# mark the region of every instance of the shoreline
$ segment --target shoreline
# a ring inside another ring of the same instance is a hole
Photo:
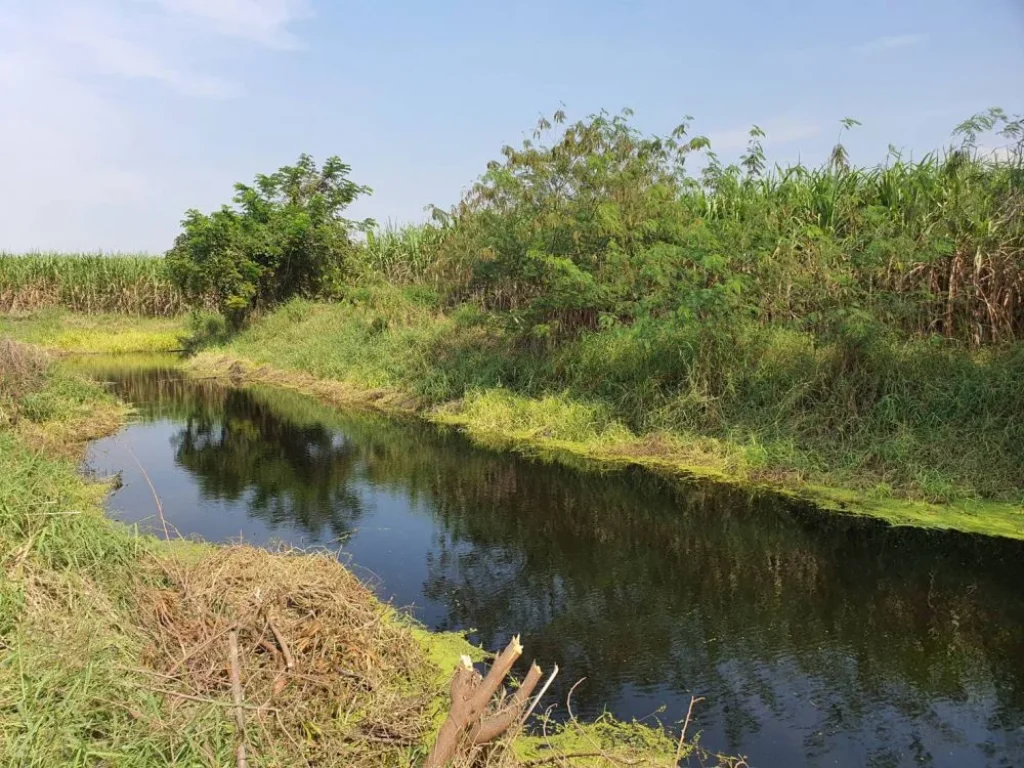
[[[466,400],[426,408],[419,398],[396,389],[364,389],[342,381],[320,378],[308,373],[278,368],[213,348],[183,360],[183,368],[192,375],[225,377],[239,383],[257,383],[288,388],[315,397],[334,406],[369,408],[387,414],[417,417],[433,424],[457,428],[479,444],[535,455],[549,456],[564,463],[569,458],[586,460],[610,467],[637,466],[659,473],[726,483],[810,503],[831,513],[872,517],[896,526],[908,526],[1024,540],[1024,507],[1005,502],[974,500],[944,504],[898,498],[880,499],[854,489],[838,488],[802,482],[791,483],[742,477],[709,453],[679,451],[680,443],[668,444],[657,435],[621,440],[582,442],[546,436],[543,429],[510,430],[482,422],[465,408]],[[712,459],[701,464],[700,458]]]
[[[112,483],[83,475],[80,461],[87,443],[123,428],[130,420],[131,407],[37,347],[15,343],[0,346],[10,368],[33,365],[35,373],[13,385],[0,379],[0,474],[12,492],[0,535],[0,697],[21,705],[0,709],[0,738],[18,763],[46,766],[76,763],[74,755],[93,753],[100,764],[141,766],[182,762],[228,764],[237,744],[246,744],[258,764],[328,763],[412,767],[423,761],[449,708],[448,682],[463,658],[481,662],[491,654],[470,644],[461,633],[433,632],[378,597],[329,552],[269,551],[258,547],[155,538],[108,517],[104,507]],[[676,748],[676,737],[664,728],[606,721],[564,724],[542,737],[515,728],[495,743],[507,768],[515,768],[545,756],[578,752],[582,744],[601,743],[603,754],[579,765],[663,765]],[[231,634],[231,655],[245,684],[242,705],[220,673],[228,657],[226,634]],[[730,760],[688,743],[679,746],[726,762]],[[293,733],[314,727],[318,739],[297,740]],[[246,711],[249,725],[238,731],[237,711]],[[336,675],[338,665],[354,672]]]
[[[791,471],[766,472],[744,466],[730,451],[730,445],[716,439],[672,434],[611,434],[585,441],[559,438],[558,407],[588,407],[570,399],[554,403],[556,410],[532,416],[545,403],[504,390],[489,390],[440,405],[432,405],[398,388],[368,388],[254,360],[224,347],[210,347],[183,360],[183,367],[197,375],[227,376],[233,363],[243,367],[245,380],[290,388],[337,406],[370,408],[384,413],[414,416],[432,423],[459,429],[476,442],[502,449],[549,456],[558,460],[582,460],[612,467],[634,465],[664,474],[723,482],[807,502],[834,513],[867,516],[893,524],[1024,540],[1024,504],[972,498],[942,504],[810,481]],[[186,332],[184,318],[118,318],[113,326],[108,315],[87,316],[64,313],[51,316],[18,318],[0,322],[0,330],[61,354],[110,353],[117,354],[166,353],[179,347]]]

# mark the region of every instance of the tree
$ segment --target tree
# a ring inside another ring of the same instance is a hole
[[[344,274],[345,263],[354,248],[351,233],[373,225],[373,221],[350,221],[341,214],[360,195],[371,191],[368,187],[357,185],[348,178],[351,168],[333,156],[319,169],[311,156],[302,154],[294,166],[284,166],[271,175],[258,175],[252,185],[235,184],[234,206],[226,205],[209,215],[190,209],[182,222],[183,230],[166,256],[173,280],[193,304],[213,304],[237,328],[255,308],[272,305],[295,295],[315,295],[330,289]]]

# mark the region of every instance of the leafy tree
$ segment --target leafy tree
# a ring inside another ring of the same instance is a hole
[[[193,303],[214,304],[236,328],[256,308],[271,305],[297,295],[310,296],[326,292],[344,275],[346,260],[354,249],[351,234],[374,224],[369,220],[354,223],[341,215],[359,195],[372,191],[349,180],[350,168],[337,157],[330,157],[320,169],[310,155],[302,154],[294,166],[284,166],[271,175],[258,175],[252,185],[235,184],[234,206],[226,205],[210,214],[190,209],[182,223],[183,230],[166,256],[173,280]]]
[[[665,294],[679,280],[689,280],[703,288],[713,284],[696,254],[680,249],[684,225],[676,202],[687,154],[707,147],[705,137],[687,138],[688,122],[681,124],[669,137],[645,136],[629,124],[629,110],[614,116],[604,112],[566,126],[561,135],[552,137],[552,123],[562,124],[566,116],[559,110],[550,121],[541,119],[533,136],[519,148],[504,147],[502,161],[494,161],[449,218],[457,223],[449,238],[450,260],[461,273],[469,293],[480,296],[488,308],[510,312],[511,322],[536,336],[553,337],[609,325],[648,311],[676,310],[677,297]]]

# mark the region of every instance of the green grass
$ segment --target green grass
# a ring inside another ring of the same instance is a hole
[[[209,548],[184,542],[161,543],[105,518],[100,504],[107,488],[86,482],[77,470],[77,459],[69,441],[93,430],[89,423],[99,421],[109,427],[121,408],[101,389],[52,364],[30,349],[8,345],[1,350],[5,371],[13,370],[14,355],[25,375],[4,377],[0,400],[8,405],[44,399],[48,408],[19,407],[16,421],[0,427],[0,760],[5,765],[54,767],[111,765],[126,766],[233,764],[235,741],[230,708],[200,703],[186,716],[168,707],[166,697],[156,694],[154,677],[145,672],[149,639],[139,601],[142,587],[162,586],[152,563],[170,557],[183,564],[205,555]],[[264,746],[250,764],[274,764],[278,746],[262,744],[253,732],[252,743]],[[454,641],[443,637],[433,655],[448,661]],[[431,637],[424,632],[419,642],[429,647]],[[422,664],[430,664],[425,649]]]
[[[50,766],[107,763],[150,765],[162,762],[154,744],[161,739],[146,718],[158,719],[155,700],[126,668],[138,663],[139,637],[132,627],[130,608],[134,570],[152,543],[105,519],[99,505],[106,488],[86,483],[78,473],[74,457],[64,455],[68,440],[116,422],[122,409],[98,387],[46,366],[42,374],[0,393],[18,420],[0,428],[0,634],[5,649],[0,656],[0,736],[5,764]]]
[[[111,313],[86,315],[55,308],[50,308],[23,315],[0,315],[0,337],[7,337],[60,352],[100,353],[155,352],[180,350],[188,333],[187,317],[140,317]]]
[[[47,307],[58,307],[87,314],[116,312],[138,316],[170,316],[182,313],[185,309],[183,298],[170,281],[163,258],[144,254],[69,254],[47,253],[10,254],[0,252],[0,312],[24,313]]]

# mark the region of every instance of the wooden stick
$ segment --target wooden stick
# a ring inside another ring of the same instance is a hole
[[[239,659],[238,633],[236,628],[229,631],[230,673],[238,741],[236,752],[236,768],[247,768],[245,741],[245,723]]]
[[[295,668],[296,664],[295,660],[285,639],[268,614],[267,621],[269,626],[284,656],[285,662],[286,670],[291,671]]]
[[[456,671],[451,684],[452,704],[449,714],[441,728],[433,748],[425,763],[423,768],[443,768],[448,765],[458,749],[464,731],[476,724],[488,707],[491,700],[523,650],[519,637],[515,636],[497,658],[484,679],[476,673],[469,658],[465,656]]]
[[[695,705],[704,700],[703,697],[691,697],[691,699],[680,736],[676,752],[674,765],[677,765],[682,756],[685,744],[686,732],[691,719],[692,713]]]
[[[472,727],[470,734],[470,741],[476,745],[486,744],[496,739],[507,731],[520,717],[530,697],[543,675],[539,665],[533,664],[522,684],[513,696],[507,707],[488,717],[483,718]]]
[[[534,698],[529,707],[524,714],[522,718],[522,723],[526,722],[550,687],[559,672],[559,666],[556,664],[550,675],[542,688]]]

